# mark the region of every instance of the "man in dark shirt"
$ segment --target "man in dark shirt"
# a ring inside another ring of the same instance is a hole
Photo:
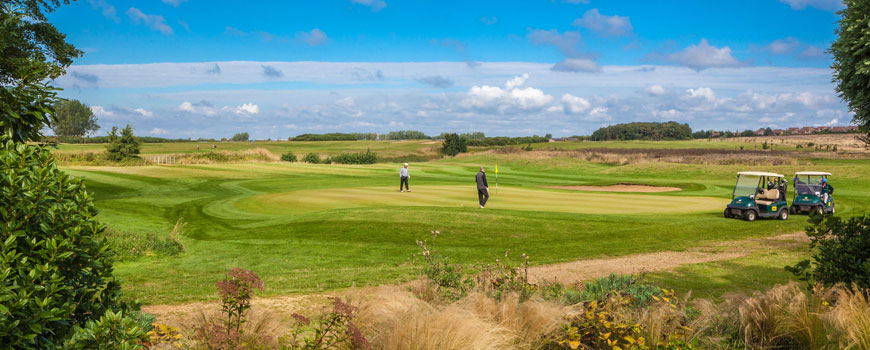
[[[488,191],[488,185],[487,181],[484,167],[480,167],[480,171],[476,175],[476,181],[478,192],[480,208],[484,208],[485,205],[488,200],[489,196]]]

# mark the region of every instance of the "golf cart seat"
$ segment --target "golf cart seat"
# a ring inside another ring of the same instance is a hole
[[[775,203],[779,198],[780,194],[778,189],[762,189],[760,194],[756,198],[756,203],[764,205],[771,205]]]

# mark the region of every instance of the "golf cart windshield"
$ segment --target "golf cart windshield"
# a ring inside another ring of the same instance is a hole
[[[742,196],[748,196],[755,195],[759,185],[759,181],[760,177],[756,176],[739,175],[737,182],[734,189],[733,196],[734,198]]]
[[[796,177],[794,183],[795,193],[799,195],[815,195],[821,191],[821,184],[822,176],[800,176]]]

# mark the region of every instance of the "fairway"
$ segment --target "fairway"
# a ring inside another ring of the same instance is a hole
[[[835,174],[838,214],[847,215],[868,209],[870,161],[863,159],[802,159],[790,165],[765,166],[732,164],[699,165],[661,162],[646,162],[615,165],[533,151],[517,154],[482,153],[411,164],[411,192],[398,192],[400,162],[368,165],[332,165],[272,162],[162,166],[97,167],[73,166],[64,170],[84,178],[87,188],[94,193],[100,219],[114,232],[125,232],[124,237],[168,237],[177,221],[184,224],[176,238],[185,248],[175,256],[147,251],[115,265],[126,295],[150,305],[212,299],[215,281],[233,266],[255,271],[268,282],[264,295],[317,292],[410,280],[418,275],[408,259],[420,249],[413,242],[431,238],[430,231],[442,232],[431,247],[460,264],[492,263],[507,251],[528,254],[533,265],[683,250],[716,243],[799,232],[806,226],[806,216],[794,215],[789,221],[761,220],[752,223],[722,218],[722,209],[730,199],[736,171],[757,170],[788,174],[807,169],[822,169]],[[627,184],[671,187],[680,191],[650,193],[579,191],[572,188],[596,189],[615,184]],[[425,143],[347,142],[330,144],[356,152],[374,145],[396,154]],[[492,196],[485,210],[478,208],[474,176],[481,164],[487,167]],[[692,148],[703,142],[662,143],[663,148]],[[499,187],[496,192],[494,165],[499,164]],[[621,148],[636,146],[622,141],[613,146]],[[586,146],[563,142],[565,148]],[[771,271],[783,268],[772,260]],[[327,149],[329,144],[312,146]]]
[[[273,214],[290,214],[344,208],[356,208],[390,206],[477,207],[477,191],[474,185],[468,186],[414,186],[412,192],[401,193],[393,187],[363,187],[300,191],[256,196],[239,201],[236,206],[242,210]],[[683,197],[648,195],[593,193],[585,193],[573,191],[549,191],[541,189],[529,189],[504,186],[497,190],[492,186],[487,209],[497,209],[570,213],[605,214],[642,214],[696,212],[716,210],[726,205],[727,201],[720,198],[700,197]]]

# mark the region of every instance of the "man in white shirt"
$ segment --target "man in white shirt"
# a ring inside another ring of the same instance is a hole
[[[404,164],[403,168],[401,168],[399,173],[400,177],[400,192],[402,192],[406,191],[410,192],[408,185],[409,183],[409,177],[408,163],[404,163]],[[402,188],[403,184],[405,189]]]

